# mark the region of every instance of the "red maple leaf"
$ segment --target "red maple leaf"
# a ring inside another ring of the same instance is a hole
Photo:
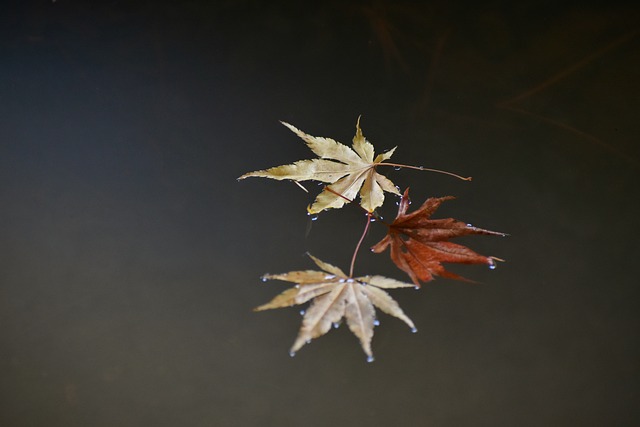
[[[410,205],[407,187],[399,204],[398,214],[392,224],[388,225],[388,234],[379,242],[371,248],[374,253],[381,253],[390,245],[391,258],[398,268],[406,272],[411,278],[414,284],[419,287],[421,282],[427,282],[433,280],[435,275],[455,279],[465,279],[458,275],[445,270],[443,263],[486,264],[492,267],[498,258],[483,256],[464,246],[446,241],[454,237],[475,234],[506,236],[506,234],[477,228],[452,218],[438,219],[429,219],[443,201],[455,199],[451,196],[427,199],[419,209],[409,214],[405,213]]]

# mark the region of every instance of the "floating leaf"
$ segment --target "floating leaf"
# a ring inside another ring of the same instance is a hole
[[[431,216],[444,201],[454,199],[454,197],[428,198],[419,209],[409,214],[405,213],[410,203],[407,189],[402,197],[396,217],[392,224],[388,226],[388,234],[382,240],[372,247],[372,251],[380,253],[390,246],[391,258],[398,268],[404,271],[409,275],[416,286],[420,286],[420,282],[428,282],[436,276],[458,279],[463,279],[456,274],[446,271],[442,263],[485,264],[492,266],[497,258],[484,256],[479,254],[464,246],[446,241],[454,237],[475,234],[506,236],[506,234],[477,228],[451,218],[431,220]]]
[[[374,147],[364,137],[360,128],[358,119],[356,126],[356,134],[351,148],[330,138],[316,137],[306,134],[290,124],[281,122],[305,141],[307,145],[319,159],[301,160],[290,164],[247,173],[243,175],[238,179],[244,179],[248,177],[262,177],[279,180],[292,180],[297,183],[303,181],[314,180],[329,184],[317,197],[312,205],[308,207],[308,213],[314,214],[330,208],[340,208],[360,194],[360,204],[367,212],[372,212],[384,203],[384,191],[400,195],[394,184],[387,178],[376,171],[376,167],[392,156],[395,148],[379,155],[374,158]]]
[[[256,308],[255,311],[259,311],[302,304],[312,301],[305,313],[300,331],[290,351],[292,355],[309,341],[325,334],[331,329],[332,325],[337,324],[344,318],[349,328],[359,340],[366,355],[372,360],[373,356],[371,346],[375,321],[375,307],[386,313],[402,320],[414,331],[415,325],[404,313],[398,304],[384,289],[415,287],[415,285],[380,276],[366,276],[355,278],[348,277],[338,268],[309,255],[322,271],[305,270],[273,275],[264,275],[265,279],[275,279],[296,283],[297,286],[286,290],[269,302]]]

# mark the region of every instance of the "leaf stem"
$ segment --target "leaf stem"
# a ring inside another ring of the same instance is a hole
[[[375,211],[371,212],[368,211],[360,205],[357,206],[367,214],[379,221],[383,222],[382,219]],[[342,198],[348,202],[351,203],[353,200],[350,199],[337,192],[334,190],[329,186],[325,186],[324,189]]]
[[[301,184],[297,181],[293,180],[292,181],[292,182],[302,189],[304,192],[309,193],[309,191]]]
[[[357,244],[353,254],[350,266],[349,277],[353,277],[353,274],[355,262],[357,255],[364,239],[368,231],[369,226],[371,222],[372,214],[368,212],[367,213],[367,220],[366,225],[362,234]]]
[[[382,220],[375,212],[369,212],[361,206],[358,206],[362,209],[365,210],[367,218],[366,225],[362,234],[357,244],[352,257],[350,266],[349,277],[351,278],[353,275],[355,263],[356,258],[363,241],[368,231],[369,226],[372,218],[376,218],[378,220]],[[326,186],[325,189],[334,194],[346,200],[350,203],[353,201],[339,193],[335,191],[328,186]]]
[[[471,181],[473,177],[464,177],[460,175],[449,172],[436,169],[426,168],[422,166],[414,166],[406,165],[391,163],[382,162],[375,165],[378,166],[389,166],[419,170],[424,171],[429,171],[449,175],[465,181]]]
[[[340,197],[350,203],[352,202],[352,200],[337,192],[327,185],[323,188],[325,189],[331,193]]]

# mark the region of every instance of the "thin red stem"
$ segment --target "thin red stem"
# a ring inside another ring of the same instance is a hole
[[[406,168],[424,171],[429,171],[449,175],[465,181],[471,181],[473,177],[465,177],[449,172],[436,169],[427,168],[420,166],[414,166],[391,163],[383,162],[375,165],[378,166],[392,166],[402,168]]]
[[[367,220],[364,230],[357,244],[352,257],[350,266],[349,277],[352,277],[353,275],[355,263],[359,250],[368,231],[370,223],[372,218],[376,218],[376,219],[381,221],[381,219],[375,212],[369,212],[361,206],[358,206],[366,212]],[[326,186],[325,189],[330,192],[346,200],[350,203],[353,201],[339,193],[335,191],[328,186]],[[385,225],[389,225],[385,223]]]
[[[359,250],[366,235],[368,231],[369,225],[371,221],[372,214],[371,213],[367,213],[367,221],[363,233],[360,238],[360,239],[357,244],[352,257],[349,274],[349,278],[353,276],[354,267],[356,258]]]
[[[332,193],[340,197],[350,203],[352,202],[352,200],[339,193],[335,191],[329,186],[325,186],[324,189],[325,189],[331,193]]]
[[[324,189],[342,198],[348,202],[350,203],[353,201],[339,193],[334,190],[329,186],[325,186]],[[361,209],[367,214],[379,221],[382,221],[381,217],[374,211],[375,212],[369,212],[364,208],[360,205],[357,206]]]

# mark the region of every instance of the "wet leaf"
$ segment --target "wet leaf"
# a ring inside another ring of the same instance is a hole
[[[384,289],[415,287],[415,285],[380,276],[366,276],[355,278],[347,277],[343,271],[334,266],[309,255],[322,271],[306,270],[273,275],[265,275],[264,279],[274,279],[296,283],[296,287],[287,289],[268,303],[256,308],[255,311],[299,305],[312,301],[305,313],[300,331],[290,351],[292,355],[308,342],[327,333],[332,327],[344,318],[349,328],[359,340],[364,351],[371,361],[373,357],[371,343],[374,331],[375,317],[375,307],[386,313],[402,320],[415,331],[415,325],[404,313],[398,304]]]
[[[459,276],[446,270],[441,263],[486,264],[492,267],[498,258],[483,256],[464,246],[447,241],[455,237],[476,234],[506,236],[506,234],[477,228],[451,218],[439,219],[431,219],[431,216],[444,201],[450,200],[455,197],[428,198],[421,207],[412,213],[406,214],[410,203],[407,189],[402,197],[396,217],[392,224],[388,226],[388,234],[382,240],[372,247],[372,251],[379,253],[390,247],[391,258],[398,268],[404,271],[409,275],[416,286],[420,286],[420,282],[427,282],[433,280],[434,276],[439,276],[456,279],[464,279]]]
[[[358,119],[356,126],[356,134],[351,148],[330,138],[316,137],[306,134],[290,124],[281,122],[306,142],[307,146],[320,158],[308,160],[301,160],[290,164],[247,173],[238,178],[243,179],[250,177],[262,177],[279,180],[292,180],[298,182],[311,180],[323,182],[328,184],[308,208],[309,214],[314,214],[330,208],[340,208],[350,201],[355,199],[359,192],[361,205],[367,212],[372,212],[384,203],[384,191],[399,195],[399,191],[390,180],[376,171],[378,165],[391,157],[395,148],[374,157],[374,146],[365,139],[360,128]]]

